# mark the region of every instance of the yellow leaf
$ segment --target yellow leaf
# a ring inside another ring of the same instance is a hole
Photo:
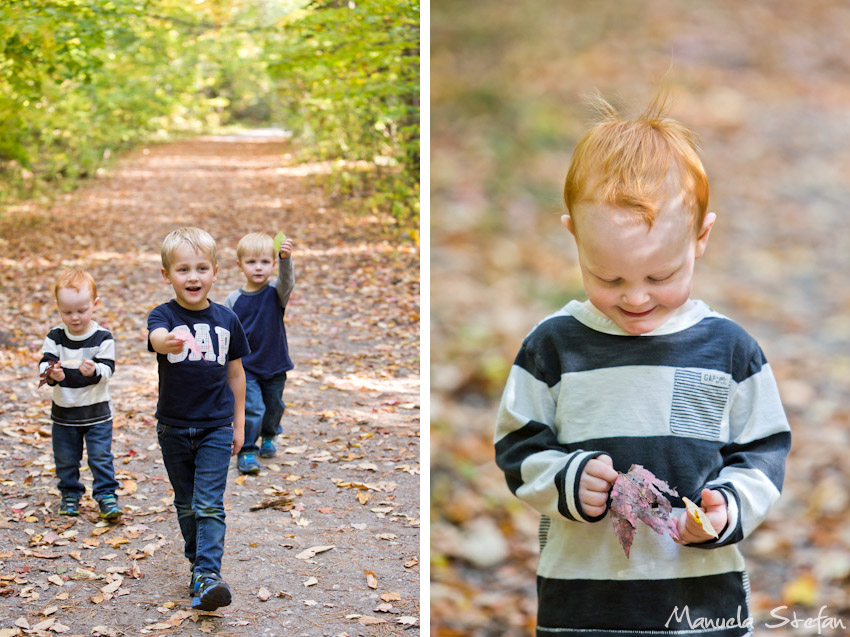
[[[700,524],[703,530],[713,538],[717,538],[718,534],[711,523],[706,513],[692,501],[686,497],[681,498],[685,504],[688,513],[696,522]]]
[[[790,606],[796,604],[807,606],[815,606],[818,596],[818,586],[817,581],[813,575],[808,573],[784,585],[782,592],[782,599],[784,603]]]
[[[128,539],[121,537],[117,537],[115,538],[109,538],[105,540],[105,543],[111,545],[114,549],[121,545],[129,543]]]

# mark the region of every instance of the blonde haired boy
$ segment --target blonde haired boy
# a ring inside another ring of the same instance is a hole
[[[51,415],[54,460],[61,494],[60,515],[79,516],[79,501],[86,490],[80,479],[80,467],[84,445],[88,455],[88,464],[92,474],[92,497],[98,502],[101,518],[112,519],[123,514],[114,491],[119,487],[114,475],[113,455],[111,449],[113,421],[112,402],[109,390],[109,380],[115,369],[115,349],[112,334],[93,321],[93,314],[99,303],[96,283],[89,273],[79,269],[70,269],[61,273],[54,284],[54,293],[62,325],[52,328],[44,339],[39,371],[47,384],[53,387]]]
[[[237,465],[240,472],[249,474],[260,472],[260,466],[256,456],[268,458],[276,456],[276,436],[282,432],[280,423],[286,407],[282,397],[288,372],[294,368],[290,355],[284,321],[285,313],[294,284],[294,272],[291,255],[293,246],[292,239],[283,240],[276,255],[273,238],[263,233],[248,233],[237,244],[237,264],[245,276],[245,285],[228,295],[225,304],[234,310],[243,325],[252,351],[243,361],[246,374],[246,412],[245,441],[239,453]],[[276,260],[278,267],[278,277],[270,282]],[[258,448],[257,441],[261,435],[263,443]]]
[[[149,351],[157,353],[158,374],[157,435],[167,473],[173,489],[178,522],[184,541],[184,553],[191,565],[190,591],[193,609],[212,610],[231,603],[231,591],[220,575],[226,529],[223,499],[230,458],[241,447],[244,432],[245,375],[240,361],[250,350],[241,325],[232,310],[208,300],[208,295],[217,276],[218,268],[215,240],[206,232],[195,227],[183,227],[170,232],[163,241],[161,249],[162,277],[173,289],[176,298],[153,309],[148,316]]]
[[[636,120],[624,120],[602,100],[598,102],[606,117],[578,143],[566,181],[564,225],[575,238],[587,301],[572,301],[537,325],[524,341],[512,367],[502,399],[495,434],[496,459],[512,492],[541,513],[537,634],[644,636],[699,632],[702,636],[725,637],[751,634],[752,622],[747,609],[749,586],[742,556],[735,545],[758,526],[780,494],[791,436],[771,369],[757,343],[740,326],[690,296],[695,261],[703,255],[716,214],[707,212],[708,184],[691,131],[665,116],[658,101]],[[684,510],[681,498],[672,499],[681,542],[639,528],[628,560],[610,524],[597,525],[607,514],[611,485],[632,464],[642,465],[701,506],[720,536],[714,539]]]

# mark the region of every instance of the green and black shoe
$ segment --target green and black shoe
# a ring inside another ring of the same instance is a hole
[[[100,518],[109,520],[114,519],[122,515],[123,511],[118,504],[117,497],[111,494],[102,497],[99,501],[100,514]]]
[[[72,496],[63,496],[60,504],[59,515],[65,516],[76,517],[79,515],[79,499]]]

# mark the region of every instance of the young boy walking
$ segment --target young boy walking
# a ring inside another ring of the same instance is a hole
[[[237,245],[237,262],[246,279],[245,285],[228,296],[224,304],[234,310],[243,326],[252,352],[242,360],[246,375],[245,422],[245,441],[238,455],[237,466],[240,472],[252,474],[261,471],[256,456],[271,458],[277,454],[276,437],[282,431],[280,423],[286,407],[282,397],[288,372],[294,367],[289,354],[284,318],[285,312],[294,283],[294,273],[291,255],[293,245],[291,239],[284,240],[276,253],[273,239],[264,233],[251,233],[244,236]],[[278,278],[269,282],[276,260],[278,265]],[[257,440],[261,435],[262,443],[258,449]]]
[[[93,476],[92,497],[98,502],[101,518],[113,519],[123,514],[114,491],[119,487],[114,475],[113,455],[111,450],[113,419],[109,382],[115,367],[115,349],[112,334],[93,321],[93,313],[99,303],[95,281],[86,271],[74,269],[62,272],[54,286],[54,293],[62,324],[50,330],[43,343],[39,370],[42,380],[53,387],[51,415],[53,451],[61,498],[59,513],[66,516],[79,516],[79,500],[86,491],[80,480],[80,467],[84,445],[87,450],[89,467]]]
[[[690,296],[695,260],[703,255],[716,215],[707,211],[708,183],[690,131],[664,115],[658,102],[635,121],[624,121],[603,101],[608,119],[594,127],[578,144],[566,180],[564,225],[575,238],[587,302],[572,301],[539,323],[525,339],[510,372],[499,411],[495,437],[496,459],[512,492],[541,513],[537,634],[644,636],[699,632],[701,636],[727,637],[751,634],[752,622],[747,609],[749,585],[738,543],[759,525],[780,494],[791,436],[772,371],[757,343],[737,324]],[[639,528],[628,560],[606,516],[611,485],[631,464],[639,464],[700,505],[720,537],[714,538],[685,511],[680,497],[671,499],[681,541]]]
[[[216,243],[207,232],[194,227],[183,227],[168,233],[161,246],[162,276],[174,289],[174,299],[153,309],[148,318],[149,350],[157,353],[159,392],[156,414],[158,439],[168,477],[173,488],[179,526],[184,540],[184,553],[192,567],[190,586],[192,609],[211,610],[231,603],[231,591],[220,575],[226,526],[223,500],[230,457],[243,445],[245,378],[240,360],[250,352],[241,324],[231,310],[208,300],[208,295],[218,273]]]

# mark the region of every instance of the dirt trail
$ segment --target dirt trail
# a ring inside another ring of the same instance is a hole
[[[356,217],[336,208],[310,177],[327,167],[298,161],[286,138],[248,136],[207,138],[146,148],[48,207],[31,201],[8,210],[1,221],[0,442],[0,634],[127,635],[290,635],[317,636],[419,634],[419,306],[418,251],[384,238],[379,217]],[[281,451],[257,476],[241,477],[232,463],[225,503],[228,528],[222,574],[235,593],[232,605],[208,614],[191,612],[186,592],[188,570],[172,504],[172,495],[155,438],[156,373],[154,356],[146,351],[145,324],[149,309],[171,297],[159,274],[159,242],[170,229],[183,224],[202,226],[218,240],[220,272],[210,297],[219,302],[243,282],[235,264],[235,244],[244,232],[284,230],[295,242],[296,285],[285,319],[296,369],[289,374]],[[58,497],[50,447],[49,390],[37,390],[36,365],[43,336],[57,321],[49,286],[61,266],[83,266],[94,274],[102,304],[94,317],[115,334],[118,358],[112,386],[116,413],[114,450],[125,515],[117,525],[99,524],[94,503],[86,497],[80,519],[57,517]],[[307,549],[333,546],[311,556]]]

